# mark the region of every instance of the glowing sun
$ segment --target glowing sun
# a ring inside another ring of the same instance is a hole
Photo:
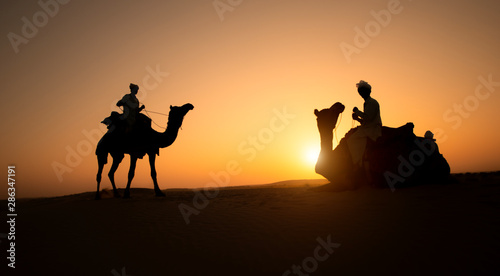
[[[305,151],[305,160],[307,164],[311,165],[315,165],[317,161],[319,154],[319,149],[314,148],[310,148]]]

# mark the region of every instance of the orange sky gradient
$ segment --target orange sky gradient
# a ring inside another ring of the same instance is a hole
[[[354,106],[362,108],[363,102],[356,91],[355,83],[362,79],[373,85],[372,95],[380,104],[383,124],[394,128],[413,121],[415,134],[422,136],[427,129],[434,132],[441,151],[450,163],[452,172],[491,171],[500,170],[500,132],[496,127],[500,100],[500,39],[498,35],[500,3],[495,1],[301,1],[297,0],[277,1],[54,1],[43,1],[53,13],[43,18],[43,7],[35,0],[1,4],[2,55],[1,75],[3,106],[2,110],[1,161],[6,179],[7,165],[16,164],[17,193],[19,197],[55,196],[94,190],[97,162],[94,152],[97,138],[106,127],[99,122],[117,108],[114,104],[128,91],[129,82],[140,85],[138,97],[147,110],[168,113],[170,105],[194,104],[195,109],[187,114],[176,142],[168,148],[161,150],[157,162],[159,184],[162,189],[203,187],[217,176],[228,186],[269,183],[283,180],[319,178],[310,159],[311,154],[319,152],[319,135],[313,110],[325,108],[338,101],[347,107],[337,131],[339,141],[352,126],[350,112]],[[153,188],[147,160],[139,160],[133,187]],[[12,34],[23,37],[24,17],[33,24],[34,16],[40,26],[24,43],[12,43]],[[116,174],[118,188],[125,188],[129,160],[126,156]],[[238,172],[224,179],[227,163],[238,164]],[[166,127],[167,117],[151,114],[156,123]],[[60,172],[53,168],[62,164],[71,170]],[[101,187],[110,188],[109,180],[105,177]],[[258,146],[253,145],[251,137],[257,137]],[[284,120],[277,112],[290,114]]]

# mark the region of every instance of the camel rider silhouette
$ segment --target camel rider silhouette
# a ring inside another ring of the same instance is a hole
[[[137,92],[138,94],[139,86],[130,82],[129,89],[130,87],[130,93],[123,96],[123,98],[116,103],[118,107],[123,106],[123,113],[119,119],[126,121],[126,133],[130,132],[138,128],[136,126],[139,122],[139,115],[141,111],[146,107],[143,105],[139,107],[139,101],[136,96]]]
[[[356,84],[357,90],[360,96],[364,99],[363,112],[356,107],[354,107],[352,116],[354,120],[359,121],[361,125],[347,141],[348,148],[350,152],[355,170],[360,169],[363,165],[363,157],[366,147],[368,138],[375,142],[382,132],[382,123],[379,104],[375,99],[371,98],[371,85],[362,80]]]

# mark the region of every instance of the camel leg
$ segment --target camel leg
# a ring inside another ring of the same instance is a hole
[[[95,199],[100,199],[100,183],[102,179],[102,174],[104,166],[107,162],[108,152],[106,148],[106,141],[110,140],[108,139],[109,135],[105,134],[100,140],[97,145],[95,154],[96,153],[98,164],[98,172],[96,176],[97,184],[97,193],[96,191]]]
[[[149,160],[151,171],[151,175],[154,185],[154,189],[156,196],[160,196],[164,197],[165,195],[160,189],[158,185],[157,178],[157,173],[155,167],[155,160],[156,154],[154,153],[148,153]]]
[[[113,189],[114,197],[119,198],[120,196],[115,184],[114,175],[124,157],[123,153],[118,155],[112,155],[113,159],[113,162],[110,170],[108,174],[108,176],[112,185]]]
[[[97,183],[97,189],[95,197],[96,200],[99,200],[100,198],[100,184],[102,176],[102,172],[104,167],[104,163],[100,162],[98,157],[98,172],[96,177]]]
[[[133,178],[135,174],[135,170],[136,166],[137,158],[131,156],[130,167],[128,175],[128,180],[126,188],[124,194],[124,198],[130,198],[130,186]]]

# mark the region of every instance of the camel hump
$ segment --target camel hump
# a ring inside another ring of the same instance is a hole
[[[139,113],[138,116],[138,123],[140,123],[141,124],[143,128],[148,129],[152,129],[151,124],[152,126],[152,119],[145,115],[146,114]]]
[[[382,136],[377,139],[377,144],[381,144],[385,143],[389,141],[393,141],[397,139],[404,139],[408,137],[412,137],[415,136],[413,132],[414,127],[413,123],[410,122],[402,126],[395,128],[384,126],[382,128]]]
[[[112,129],[125,130],[127,127],[127,122],[123,116],[124,115],[112,110],[111,114],[102,121],[100,122],[106,125],[108,129]],[[138,130],[145,131],[152,130],[152,120],[147,116],[141,113],[138,113],[135,122],[134,128]]]

